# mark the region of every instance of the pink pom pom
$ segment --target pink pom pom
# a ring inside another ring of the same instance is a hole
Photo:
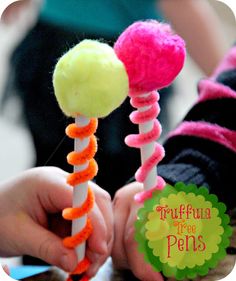
[[[163,88],[169,85],[175,78],[183,67],[185,56],[185,44],[182,38],[177,35],[173,34],[169,25],[160,23],[156,21],[152,20],[151,21],[137,22],[128,27],[120,36],[114,46],[115,51],[120,60],[124,63],[129,77],[130,89],[136,92],[144,93]]]

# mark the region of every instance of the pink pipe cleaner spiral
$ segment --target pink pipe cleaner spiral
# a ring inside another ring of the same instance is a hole
[[[144,183],[148,176],[151,170],[163,159],[165,152],[163,146],[155,142],[160,136],[161,132],[161,126],[158,120],[156,119],[160,112],[160,108],[157,102],[159,99],[159,94],[153,90],[150,94],[143,97],[135,96],[135,94],[130,93],[131,101],[131,105],[136,108],[148,107],[143,111],[136,110],[130,114],[130,120],[135,124],[143,124],[154,119],[153,128],[149,131],[150,132],[130,135],[125,138],[125,142],[128,146],[137,148],[141,148],[150,143],[150,142],[154,142],[154,150],[152,154],[148,159],[144,161],[142,165],[137,171],[135,175],[135,179],[139,182]],[[165,182],[162,177],[157,176],[157,183],[150,189],[136,195],[135,199],[139,202],[141,202],[148,198],[150,198],[154,189],[161,189],[165,186]]]
[[[152,192],[157,189],[161,189],[165,186],[165,182],[162,178],[157,176],[156,165],[164,158],[164,148],[155,141],[160,137],[161,131],[161,126],[158,120],[156,119],[160,112],[160,108],[158,103],[159,95],[155,90],[163,88],[169,85],[175,78],[183,67],[185,56],[185,44],[182,38],[174,34],[169,25],[150,20],[145,22],[137,22],[128,27],[120,36],[115,44],[114,48],[119,58],[124,64],[129,77],[130,89],[131,105],[137,109],[130,116],[130,120],[134,123],[139,125],[139,135],[130,135],[126,137],[125,141],[127,145],[141,149],[141,155],[142,165],[136,172],[135,177],[138,182],[144,183],[144,192],[137,194],[135,200],[142,202],[152,196]]]

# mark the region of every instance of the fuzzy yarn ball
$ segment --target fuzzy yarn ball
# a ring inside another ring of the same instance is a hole
[[[129,85],[128,84],[128,77],[124,65],[118,58],[113,49],[107,44],[91,40],[83,40],[61,57],[55,67],[53,78],[54,91],[60,107],[67,116],[75,117],[79,114],[89,118],[94,117],[104,117],[111,113],[113,110],[120,106],[128,94]]]
[[[137,22],[128,27],[120,36],[114,46],[115,51],[120,59],[124,63],[129,77],[130,89],[132,91],[143,93],[163,88],[169,85],[175,78],[182,68],[184,63],[186,53],[185,48],[185,43],[183,39],[177,35],[173,33],[169,25],[160,23],[151,19],[151,21]]]

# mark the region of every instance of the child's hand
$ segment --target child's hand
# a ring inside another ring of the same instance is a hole
[[[25,254],[37,257],[70,272],[74,270],[77,265],[76,251],[65,248],[62,243],[62,237],[70,235],[71,229],[71,224],[62,218],[61,213],[63,209],[72,205],[72,187],[66,184],[66,179],[67,173],[57,168],[49,167],[45,168],[34,168],[23,173],[19,176],[13,179],[0,184],[0,255],[5,257],[21,255]],[[90,215],[92,222],[94,231],[88,241],[86,254],[91,261],[92,265],[88,272],[89,276],[93,276],[101,265],[110,254],[113,241],[113,224],[112,207],[110,197],[107,192],[101,189],[93,183],[89,184],[95,193],[96,203]]]
[[[134,201],[134,195],[142,190],[142,185],[136,182],[128,185],[122,188],[116,193],[113,205],[115,228],[114,247],[113,245],[112,255],[113,261],[115,265],[118,269],[130,269],[138,279],[148,281],[163,281],[161,274],[153,271],[150,265],[144,261],[144,256],[138,252],[138,247],[137,243],[134,238],[134,223],[136,220],[138,209],[142,206]]]

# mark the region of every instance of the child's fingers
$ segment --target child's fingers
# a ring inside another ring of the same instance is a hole
[[[48,263],[59,267],[66,271],[70,272],[74,270],[77,264],[77,259],[75,251],[64,247],[62,241],[59,237],[47,230],[42,227],[29,218],[26,218],[22,225],[21,229],[19,229],[18,236],[18,242],[19,252],[29,255],[34,256],[47,262]]]
[[[42,206],[46,212],[51,213],[55,213],[60,212],[64,209],[72,205],[73,187],[66,183],[66,176],[69,175],[59,168],[49,167],[46,171],[39,168],[32,169],[38,178],[38,183],[36,189],[37,196],[40,201]]]
[[[88,248],[93,252],[96,254],[105,255],[107,255],[108,251],[107,240],[107,229],[105,221],[102,214],[97,205],[98,204],[95,204],[93,209],[89,215],[91,219],[92,224],[93,228],[93,231],[91,235],[88,240]]]
[[[114,243],[112,252],[113,262],[117,268],[129,268],[129,262],[127,258],[127,249],[125,244],[126,230],[126,225],[129,215],[131,206],[134,202],[134,195],[142,190],[142,185],[136,182],[129,184],[122,188],[116,193],[115,198],[113,202],[113,207],[115,227],[114,234]]]
[[[127,222],[130,216],[131,208],[132,205],[135,204],[134,199],[134,195],[141,190],[141,186],[135,183],[130,184],[132,185],[128,185],[121,189],[116,193],[115,198],[113,204],[114,213],[115,229],[115,233],[114,244],[112,252],[112,255],[115,266],[119,269],[127,268],[131,269],[128,257],[128,253],[130,250],[129,245],[126,243],[129,233],[127,233]],[[132,236],[133,241],[135,236]]]
[[[102,214],[106,225],[107,231],[107,242],[109,255],[110,255],[113,244],[114,236],[114,219],[113,214],[111,197],[108,192],[100,188],[95,184],[93,182],[92,188],[93,188],[96,200],[96,203]]]
[[[112,254],[113,260],[115,264],[118,268],[129,268],[140,280],[151,281],[164,281],[160,273],[157,273],[152,270],[151,266],[144,261],[144,257],[138,251],[138,246],[134,238],[134,223],[136,219],[137,215],[137,211],[142,205],[135,203],[134,199],[134,195],[138,192],[142,191],[142,185],[135,183],[131,183],[118,191],[115,198],[113,205],[114,210],[115,230],[115,236],[113,249]]]
[[[87,256],[91,263],[91,265],[87,271],[86,270],[86,275],[90,278],[94,277],[97,273],[98,271],[107,259],[108,257],[108,255],[104,255],[94,254],[89,248],[86,252],[86,256]]]
[[[114,238],[114,219],[111,201],[101,199],[97,201],[97,204],[99,208],[100,209],[104,219],[106,227],[106,240],[108,251],[107,255],[110,255],[112,250]]]
[[[112,254],[113,262],[116,267],[120,269],[128,268],[129,267],[125,249],[124,240],[125,228],[126,222],[128,218],[129,212],[129,208],[126,200],[123,200],[122,191],[120,190],[116,193],[115,198],[113,203],[113,207],[114,221],[115,222],[114,229],[114,241],[113,245]]]
[[[93,229],[93,231],[90,237],[89,237],[87,246],[86,255],[91,262],[92,264],[86,273],[89,277],[93,277],[109,255],[108,243],[107,238],[107,227],[103,216],[96,203],[93,209],[93,210],[90,215],[89,215],[92,221]]]
[[[144,255],[138,252],[138,245],[134,238],[135,231],[134,224],[137,218],[137,214],[138,210],[141,206],[137,204],[133,204],[131,208],[129,217],[127,221],[125,232],[125,246],[127,250],[127,256],[129,265],[131,270],[138,279],[148,281],[162,281],[164,280],[160,273],[154,271],[151,266],[144,259]]]

